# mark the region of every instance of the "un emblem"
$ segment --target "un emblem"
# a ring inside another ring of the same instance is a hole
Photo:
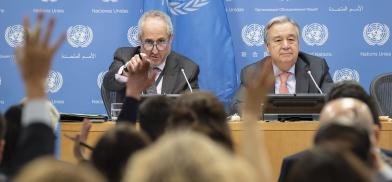
[[[389,28],[386,24],[376,23],[370,23],[372,24],[367,24],[364,28],[363,33],[363,37],[367,44],[372,45],[370,46],[378,45],[380,46],[385,44],[388,41],[390,33]]]
[[[22,25],[14,25],[6,28],[5,33],[5,39],[9,46],[15,48],[13,47],[18,47],[23,46],[24,42],[24,30]]]
[[[93,33],[92,29],[88,26],[82,25],[76,25],[68,28],[67,33],[67,40],[68,42],[71,46],[76,48],[81,47],[83,48],[89,46],[89,45],[92,41],[93,37]]]
[[[130,44],[134,47],[139,46],[140,44],[139,38],[138,35],[138,28],[137,26],[133,26],[128,29],[127,37]]]
[[[52,71],[51,70],[48,76],[47,83],[47,92],[54,93],[58,92],[62,86],[63,82],[63,78],[60,72]]]
[[[264,34],[263,36],[264,31],[264,27],[263,25],[255,24],[251,24],[249,25],[245,25],[242,29],[241,33],[242,39],[246,45],[251,46],[259,46],[263,45],[264,41]]]
[[[328,29],[325,25],[317,23],[311,23],[313,24],[305,25],[302,32],[303,41],[304,39],[305,43],[311,46],[321,46],[327,41],[328,37]]]
[[[162,0],[162,6],[166,2],[170,11],[173,15],[184,15],[189,13],[190,12],[196,11],[200,9],[201,7],[206,6],[209,2],[209,0],[171,0],[170,2],[167,0]]]
[[[100,72],[97,78],[97,85],[100,89],[101,88],[105,74],[108,72],[106,71],[102,72]]]
[[[107,3],[110,2],[115,3],[119,1],[117,0],[103,0],[101,1]]]
[[[57,2],[57,0],[40,0],[43,2]]]
[[[344,69],[337,70],[334,72],[333,79],[335,83],[340,81],[347,80],[353,80],[359,82],[360,77],[358,72],[356,70],[347,68],[342,68]]]

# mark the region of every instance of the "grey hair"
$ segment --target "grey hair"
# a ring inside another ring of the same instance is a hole
[[[264,31],[264,43],[267,43],[268,37],[268,33],[270,28],[275,24],[290,23],[296,27],[297,31],[297,36],[299,39],[299,31],[300,29],[298,23],[292,19],[287,16],[278,16],[273,18],[266,24]]]
[[[152,10],[144,13],[141,17],[138,22],[139,33],[138,34],[140,40],[143,33],[143,28],[142,30],[143,25],[147,19],[148,18],[159,18],[163,20],[166,23],[167,27],[167,33],[170,38],[173,34],[173,27],[171,19],[168,15],[161,11],[156,10]]]

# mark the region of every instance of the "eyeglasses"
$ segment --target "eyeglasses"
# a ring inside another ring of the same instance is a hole
[[[156,46],[157,50],[161,51],[165,50],[167,46],[169,41],[165,39],[160,39],[156,41],[150,40],[146,40],[142,42],[142,44],[143,48],[147,51],[149,51],[153,50],[154,46]]]

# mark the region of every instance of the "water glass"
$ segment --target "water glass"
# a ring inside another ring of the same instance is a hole
[[[111,119],[113,120],[117,120],[118,117],[121,111],[123,103],[112,103],[111,106]]]

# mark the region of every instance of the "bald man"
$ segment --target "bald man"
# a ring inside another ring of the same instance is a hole
[[[359,100],[352,98],[341,98],[330,101],[323,108],[320,114],[320,126],[326,125],[332,123],[336,123],[348,126],[354,126],[365,129],[369,132],[369,137],[371,141],[373,146],[376,163],[375,167],[384,178],[391,180],[392,178],[392,170],[382,159],[380,150],[377,146],[377,140],[376,133],[377,127],[373,124],[373,120],[371,112],[368,106],[363,102]],[[294,154],[283,159],[280,176],[279,177],[279,182],[283,182],[286,181],[287,176],[295,162],[299,160],[305,153],[305,151],[301,151],[301,152]]]
[[[363,102],[357,99],[351,98],[340,98],[342,99],[337,99],[329,102],[324,106],[320,114],[320,125],[328,124],[332,122],[336,122],[340,124],[351,126],[357,126],[361,128],[366,129],[374,138],[374,131],[373,120],[371,112],[368,106]]]

